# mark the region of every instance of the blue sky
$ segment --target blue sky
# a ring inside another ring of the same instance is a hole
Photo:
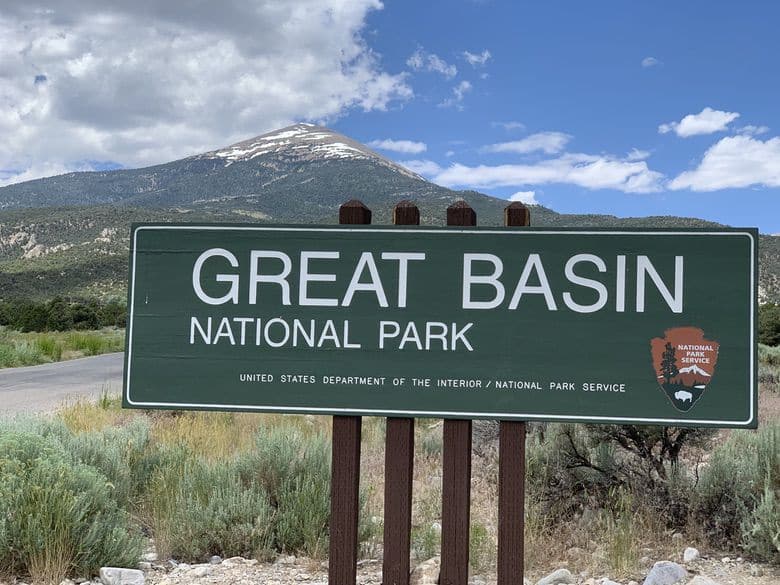
[[[513,2],[466,0],[380,3],[376,0],[228,1],[212,7],[175,0],[166,3],[77,0],[14,2],[0,0],[0,33],[6,41],[0,53],[0,130],[7,138],[0,151],[0,184],[68,171],[153,164],[212,149],[298,121],[321,122],[370,146],[443,185],[538,202],[560,212],[694,216],[739,226],[757,226],[763,233],[780,233],[780,116],[776,107],[780,78],[780,42],[775,32],[780,6],[773,2]]]

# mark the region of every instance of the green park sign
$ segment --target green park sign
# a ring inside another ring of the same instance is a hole
[[[327,414],[499,419],[734,427],[757,426],[755,315],[758,235],[755,229],[683,230],[640,230],[298,226],[139,224],[132,227],[124,397],[125,407],[230,410]]]

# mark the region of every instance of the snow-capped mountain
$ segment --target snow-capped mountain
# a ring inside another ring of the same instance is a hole
[[[416,199],[421,205],[432,198],[440,202],[451,202],[465,195],[431,183],[415,173],[371,150],[359,142],[324,127],[308,124],[296,124],[222,148],[169,163],[140,169],[74,173],[11,185],[0,189],[0,210],[28,207],[110,205],[214,211],[239,210],[255,218],[279,221],[318,221],[333,217],[338,204],[357,197],[370,206],[388,208],[401,199]],[[498,215],[502,201],[472,192],[464,194],[479,206],[489,205]]]
[[[236,162],[247,161],[264,156],[279,157],[300,162],[307,162],[332,159],[337,160],[364,160],[373,162],[417,180],[425,180],[420,176],[370,150],[364,145],[324,127],[305,123],[301,123],[234,144],[223,149],[206,153],[197,158],[214,158],[224,159],[227,166]]]

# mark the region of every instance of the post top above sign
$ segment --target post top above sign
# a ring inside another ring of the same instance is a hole
[[[124,405],[141,408],[180,408],[393,416],[416,416],[738,427],[756,427],[756,355],[755,333],[758,231],[752,228],[644,228],[638,229],[373,226],[360,225],[134,224],[132,228]]]

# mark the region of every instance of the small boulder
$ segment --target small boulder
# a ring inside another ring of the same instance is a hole
[[[557,570],[538,581],[536,585],[557,585],[563,583],[568,584],[575,583],[575,579],[569,570],[561,568]]]
[[[683,557],[683,562],[689,563],[699,559],[700,558],[700,554],[699,550],[693,547],[688,547],[684,550]]]
[[[214,555],[209,559],[209,563],[213,565],[217,565],[221,563],[222,563],[222,559],[219,555]]]
[[[602,580],[601,579],[600,585],[621,585],[621,584],[610,579],[606,578]]]
[[[414,568],[410,576],[410,585],[437,585],[439,576],[440,562],[440,557],[437,556],[425,561]]]
[[[202,565],[191,568],[187,573],[187,576],[193,578],[199,578],[204,577],[210,574],[212,569],[211,566],[205,565]]]
[[[99,573],[101,581],[105,585],[144,585],[145,579],[143,572],[139,570],[133,569],[110,567],[102,567]]]
[[[147,562],[155,562],[158,560],[158,556],[156,552],[152,551],[151,551],[142,555],[141,560]]]
[[[681,565],[670,561],[660,561],[655,563],[645,579],[642,585],[672,585],[687,577],[688,573]]]

